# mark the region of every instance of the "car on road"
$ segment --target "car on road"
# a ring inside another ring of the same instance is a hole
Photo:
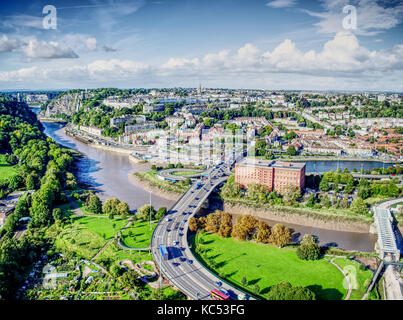
[[[166,221],[169,222],[173,220],[171,218],[167,218]]]
[[[185,219],[182,220],[184,224],[185,223],[188,221]]]
[[[179,242],[177,241],[173,241],[173,245],[175,246],[179,244]]]

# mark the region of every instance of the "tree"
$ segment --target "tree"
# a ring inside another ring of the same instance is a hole
[[[290,283],[286,282],[281,282],[271,287],[267,297],[268,300],[315,300],[316,298],[314,292],[313,292],[307,288],[304,288],[299,286],[293,287]]]
[[[118,205],[117,203],[116,209],[119,215],[124,218],[125,216],[126,218],[129,214],[129,207],[127,203],[122,201]]]
[[[367,214],[368,212],[367,206],[363,200],[362,198],[358,197],[352,202],[351,207],[350,207],[353,212],[357,214]]]
[[[320,258],[320,248],[316,241],[312,236],[313,235],[305,234],[301,242],[299,247],[297,249],[296,253],[298,257],[299,258],[303,260],[316,260]]]
[[[102,212],[102,203],[98,196],[94,194],[91,194],[88,199],[87,209],[92,213],[97,214],[103,213]]]
[[[275,224],[272,229],[272,230],[269,240],[270,238],[270,243],[279,247],[282,247],[291,241],[291,234],[289,228],[281,224]]]
[[[229,180],[224,184],[223,188],[222,186],[221,194],[222,196],[227,197],[236,198],[240,196],[241,194],[241,189],[240,184],[232,181],[231,183]]]
[[[325,176],[321,179],[321,181],[319,185],[319,190],[326,192],[329,191],[330,187],[327,179]]]
[[[167,208],[166,207],[163,207],[159,208],[155,217],[155,219],[159,221],[160,220],[165,216],[167,212]]]
[[[322,206],[326,208],[330,208],[331,204],[331,202],[327,194],[323,195],[321,198],[321,202],[320,202]]]
[[[358,187],[358,197],[359,197],[365,200],[366,199],[370,197],[370,190],[368,186],[365,186],[363,185]]]
[[[28,175],[25,181],[25,185],[27,190],[35,190],[35,180],[33,176],[34,175]]]
[[[292,145],[288,147],[286,153],[286,154],[290,156],[294,156],[298,153],[297,152],[294,146]]]
[[[294,185],[290,185],[286,186],[286,191],[283,198],[286,204],[292,206],[296,204],[298,200],[301,196],[301,191],[299,187]]]
[[[246,277],[242,277],[241,282],[243,287],[245,288],[247,284],[247,280]]]
[[[210,214],[206,216],[206,222],[205,229],[207,232],[216,233],[217,233],[220,227],[221,213],[221,211],[217,210],[213,213],[210,213]]]
[[[119,214],[117,209],[117,205],[121,202],[116,198],[108,198],[110,199],[106,199],[106,200],[102,206],[102,212],[105,214],[114,216]]]
[[[142,283],[140,279],[138,274],[133,270],[128,270],[130,271],[126,271],[121,278],[121,280],[124,286],[128,287],[130,289],[137,291],[142,285]]]
[[[54,208],[52,214],[53,218],[55,221],[59,221],[62,220],[63,216],[62,210],[59,208]]]
[[[138,211],[136,215],[139,220],[145,221],[150,220],[150,213],[151,215],[151,220],[154,220],[155,218],[156,212],[154,208],[148,204],[145,205],[138,209]]]
[[[193,232],[197,231],[198,227],[197,219],[195,217],[191,217],[189,220],[189,230]]]
[[[307,201],[306,206],[310,208],[313,208],[315,206],[316,200],[315,196],[316,195],[312,194],[308,197]]]
[[[270,235],[271,233],[269,225],[268,225],[263,221],[258,221],[257,225],[256,226],[257,233],[256,234],[256,241],[260,243],[269,243]]]
[[[232,217],[229,213],[223,212],[221,212],[220,221],[220,227],[218,231],[218,235],[221,237],[229,237],[231,233],[232,229]]]
[[[155,288],[157,289],[153,289],[151,293],[149,298],[151,299],[149,300],[165,300],[165,297],[162,289],[160,288]]]
[[[255,284],[253,288],[253,292],[256,296],[257,295],[260,293],[260,286],[259,288],[258,284]]]

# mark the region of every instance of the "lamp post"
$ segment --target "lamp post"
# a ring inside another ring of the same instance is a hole
[[[150,191],[150,231],[151,229],[151,224],[152,216],[151,218],[152,214],[152,204],[151,199],[152,191]]]

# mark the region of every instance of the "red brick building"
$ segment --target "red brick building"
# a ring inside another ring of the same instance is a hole
[[[305,174],[306,164],[304,163],[276,162],[278,161],[264,161],[252,159],[245,159],[245,160],[235,165],[235,181],[243,187],[247,187],[247,184],[254,183],[266,185],[270,192],[274,190],[280,193],[286,192],[288,185],[293,185],[298,186],[302,191],[305,186]]]

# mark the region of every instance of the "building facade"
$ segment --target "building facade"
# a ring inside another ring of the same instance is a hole
[[[269,191],[273,191],[274,190],[280,193],[285,193],[290,185],[297,186],[302,190],[305,186],[305,173],[306,167],[305,163],[296,163],[272,161],[263,161],[252,159],[245,159],[245,160],[235,165],[235,181],[240,184],[244,189],[248,184],[253,183],[261,184],[267,186]]]

